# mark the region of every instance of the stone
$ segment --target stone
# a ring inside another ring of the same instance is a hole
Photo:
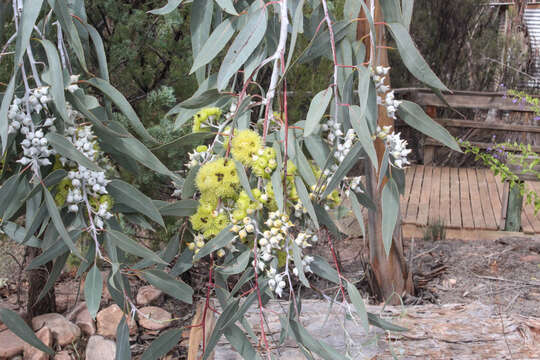
[[[24,360],[49,360],[49,355],[34,347],[28,344],[25,344],[24,349]],[[51,331],[48,327],[42,327],[36,334],[37,338],[41,340],[46,346],[51,347],[53,342],[53,335]]]
[[[76,325],[69,321],[62,315],[55,313],[50,313],[48,314],[41,315],[32,319],[32,326],[35,332],[45,326],[49,328],[56,343],[60,346],[64,346],[72,343],[81,336],[81,329]]]
[[[142,307],[138,312],[138,319],[140,326],[146,329],[151,330],[161,330],[167,328],[170,324],[172,319],[172,315],[167,311],[158,307],[152,306]]]
[[[68,320],[72,321],[81,329],[82,333],[88,336],[94,335],[96,332],[96,328],[95,323],[90,314],[85,302],[81,302],[81,303],[77,305],[73,311],[68,315]]]
[[[5,330],[0,332],[0,359],[9,358],[17,355],[22,353],[24,349],[25,342],[9,330]]]
[[[68,351],[64,350],[59,352],[55,355],[54,360],[71,360],[73,359]]]
[[[103,337],[98,335],[94,335],[89,338],[86,349],[85,360],[115,360],[116,352],[116,343]]]
[[[118,325],[125,314],[122,310],[117,304],[114,304],[98,312],[97,317],[97,334],[102,336],[107,337],[115,338]],[[135,335],[137,328],[137,324],[132,318],[128,316],[128,326],[130,335]]]
[[[151,305],[155,305],[162,301],[163,297],[163,292],[153,286],[149,285],[148,286],[144,286],[140,288],[136,296],[136,301],[138,305],[143,306]]]

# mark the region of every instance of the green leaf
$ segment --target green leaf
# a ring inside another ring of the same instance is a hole
[[[414,4],[414,0],[402,0],[402,15],[403,17],[402,21],[407,31],[408,30],[409,32],[411,22],[412,20]]]
[[[234,324],[230,324],[223,332],[229,342],[233,347],[240,355],[244,359],[262,360],[261,358],[255,350],[253,346],[243,331],[239,327]]]
[[[142,272],[144,278],[152,285],[161,290],[167,294],[179,300],[192,305],[193,290],[190,286],[185,283],[162,271],[156,270],[146,270]]]
[[[220,93],[217,89],[210,89],[200,94],[195,95],[179,104],[182,108],[189,109],[199,109],[202,107],[208,106],[214,103],[221,98],[225,98],[227,99],[232,98],[232,95],[223,93],[224,94]]]
[[[402,23],[403,20],[401,11],[400,0],[380,0],[380,5],[382,8],[385,22],[390,23]]]
[[[227,305],[217,320],[216,325],[206,345],[205,353],[203,355],[202,360],[206,360],[209,358],[223,333],[223,326],[229,322],[238,312],[238,298]]]
[[[57,184],[68,174],[66,170],[62,169],[57,169],[48,174],[43,180],[43,182],[48,188]],[[37,184],[32,190],[25,198],[24,201],[26,201],[34,196],[37,192],[41,190],[41,184]]]
[[[62,240],[55,241],[55,243],[45,250],[38,256],[32,259],[31,263],[26,267],[26,271],[36,269],[45,264],[61,256],[65,253],[69,253],[69,249]]]
[[[374,326],[378,327],[384,330],[399,332],[403,332],[408,331],[408,329],[394,324],[383,319],[379,316],[371,313],[368,313],[368,319],[370,324]]]
[[[304,183],[300,177],[296,176],[295,181],[296,188],[300,199],[302,203],[306,208],[310,217],[315,225],[316,229],[319,229],[319,223],[312,203],[307,189],[304,184]]]
[[[355,285],[347,281],[347,291],[349,295],[350,299],[356,310],[361,320],[361,324],[367,333],[369,330],[369,326],[368,315],[366,309],[365,304],[362,298]]]
[[[70,46],[74,52],[81,66],[85,72],[89,72],[88,71],[84,55],[83,47],[77,30],[73,22],[72,17],[69,11],[70,8],[66,0],[48,0],[49,5],[54,9],[54,12],[61,26],[62,30],[66,35],[67,40]]]
[[[96,315],[99,310],[103,287],[103,280],[100,271],[95,263],[88,273],[85,282],[84,293],[87,307],[93,319],[95,319]]]
[[[8,238],[20,244],[24,244],[25,246],[36,247],[41,247],[41,241],[33,235],[29,239],[25,239],[26,233],[27,235],[27,230],[23,227],[13,222],[8,221],[4,221],[1,229],[5,234]]]
[[[116,351],[115,360],[131,360],[131,355],[129,333],[129,329],[126,320],[126,315],[123,315],[121,320],[117,327],[116,338],[116,347],[117,345]]]
[[[93,26],[89,24],[85,24],[87,30],[94,45],[95,51],[97,57],[99,68],[100,77],[106,81],[109,81],[108,64],[104,46],[103,41],[99,33]]]
[[[363,238],[366,239],[365,228],[365,226],[360,204],[358,200],[357,195],[351,189],[350,195],[349,197],[351,202],[353,211],[358,222],[361,228]]]
[[[443,127],[437,123],[426,114],[419,105],[409,101],[402,101],[401,105],[398,108],[397,114],[399,118],[406,122],[409,126],[429,136],[447,146],[453,150],[458,152],[462,152],[454,137]]]
[[[331,88],[328,88],[315,95],[310,104],[308,112],[306,117],[306,121],[304,125],[304,137],[307,137],[311,135],[318,129],[320,121],[325,113],[328,106],[332,98],[333,92]]]
[[[8,143],[8,121],[7,114],[13,98],[15,88],[16,76],[16,72],[12,77],[3,95],[1,104],[0,109],[0,137],[2,145],[2,155],[5,151]]]
[[[48,354],[53,355],[56,353],[44,344],[41,340],[39,340],[33,331],[18,314],[11,310],[4,308],[0,308],[0,321],[4,323],[12,332],[20,338],[27,343],[40,350]]]
[[[137,161],[151,170],[153,170],[161,174],[174,178],[175,174],[170,171],[145,145],[135,138],[119,138],[114,142],[110,144],[114,149]]]
[[[166,265],[168,264],[164,261],[156,254],[150,250],[131,239],[127,236],[120,232],[115,230],[109,230],[106,232],[110,235],[110,239],[113,241],[114,245],[130,254],[132,254],[142,258],[148,258],[154,262]]]
[[[196,56],[192,68],[191,66],[190,74],[201,67],[211,62],[227,44],[234,34],[235,30],[233,25],[230,19],[226,19],[214,30]]]
[[[24,10],[22,13],[17,34],[14,63],[16,69],[22,64],[24,55],[30,43],[30,38],[42,6],[43,0],[24,0],[23,5]]]
[[[226,88],[231,77],[238,71],[261,42],[266,32],[267,24],[267,18],[266,7],[262,6],[256,10],[248,13],[248,21],[233,42],[223,60],[218,74],[217,87],[220,91]]]
[[[285,211],[284,210],[284,198],[282,178],[281,168],[278,165],[278,167],[273,173],[271,177],[271,181],[274,194],[275,200],[280,211],[281,212]]]
[[[182,197],[183,199],[187,199],[192,198],[195,194],[197,190],[196,185],[196,177],[200,168],[200,165],[197,165],[189,170],[188,174],[182,187]]]
[[[244,167],[239,161],[235,160],[234,160],[236,168],[240,183],[247,194],[252,201],[256,201],[252,193],[250,183]]]
[[[113,180],[106,186],[109,193],[114,199],[115,203],[123,204],[145,215],[162,226],[162,227],[166,227],[160,213],[149,198],[136,188],[129,184],[120,180]]]
[[[157,142],[147,131],[132,107],[125,97],[107,81],[96,77],[85,81],[86,82],[99,90],[118,107],[118,108],[128,119],[133,128],[142,138],[151,143],[156,144]]]
[[[295,10],[292,23],[292,31],[289,49],[285,68],[288,69],[291,63],[292,58],[294,53],[296,42],[298,37],[298,33],[303,32],[303,19],[304,15],[303,10],[304,0],[299,0]]]
[[[174,276],[178,276],[182,274],[191,268],[192,268],[193,264],[193,251],[190,250],[186,248],[182,253],[178,259],[176,263],[170,272],[170,275]]]
[[[403,62],[411,73],[419,80],[425,84],[440,90],[448,90],[446,86],[441,81],[430,68],[418,50],[406,28],[400,23],[393,22],[388,24],[391,33],[396,42],[400,54]]]
[[[180,342],[182,338],[183,328],[174,328],[161,333],[159,337],[153,340],[150,345],[142,355],[141,360],[157,360],[166,354]]]
[[[64,136],[53,132],[48,132],[46,137],[51,146],[61,155],[93,171],[103,171],[93,162],[84,155]]]
[[[182,2],[182,0],[168,0],[167,4],[161,8],[155,9],[154,9],[147,12],[156,15],[165,15],[170,13],[176,9]]]
[[[193,0],[193,3],[191,7],[191,15],[190,28],[191,34],[192,54],[198,54],[202,47],[209,37],[213,14],[214,0]],[[203,83],[206,76],[205,69],[199,69],[196,73],[196,77],[199,84]]]
[[[394,230],[397,223],[399,212],[400,203],[399,200],[399,193],[396,185],[393,179],[389,178],[382,191],[382,238],[386,254],[388,257],[391,248]]]
[[[238,16],[238,14],[234,7],[233,1],[231,0],[216,0],[216,1],[221,8],[226,12],[234,16]]]
[[[339,275],[337,271],[329,265],[327,261],[323,258],[319,256],[315,255],[313,261],[309,264],[313,272],[314,273],[319,276],[334,283],[338,284],[340,283],[339,279]]]
[[[249,248],[239,255],[233,258],[229,263],[225,264],[221,267],[217,268],[219,272],[225,275],[235,275],[243,272],[246,268],[249,262],[251,251]]]
[[[291,318],[289,322],[290,328],[295,339],[302,346],[309,351],[318,354],[322,358],[326,360],[342,360],[346,357],[333,348],[328,344],[322,341],[316,339],[311,335],[307,331],[301,324]]]
[[[305,145],[315,163],[321,168],[325,168],[326,161],[328,158],[330,152],[325,142],[323,142],[321,137],[313,135],[308,137],[304,138]]]
[[[360,107],[352,104],[349,108],[350,118],[351,124],[355,131],[364,150],[368,156],[373,166],[377,166],[378,164],[377,156],[374,145],[369,128],[365,114]],[[366,99],[368,94],[365,94]]]
[[[178,201],[175,202],[167,203],[167,205],[158,208],[158,209],[162,216],[167,216],[182,217],[189,216],[193,215],[196,211],[198,206],[198,201],[191,199],[187,199]]]
[[[45,199],[46,204],[49,214],[56,229],[65,243],[71,251],[71,252],[84,261],[82,256],[69,235],[61,218],[55,202],[52,196],[45,186],[43,188]]]
[[[45,50],[49,66],[48,70],[50,77],[51,95],[57,111],[65,122],[69,124],[74,124],[68,117],[66,109],[66,103],[64,91],[64,85],[63,72],[56,46],[51,42],[45,39],[43,40],[39,40]]]
[[[228,226],[222,230],[216,237],[212,239],[203,246],[198,253],[194,255],[193,261],[199,260],[205,256],[224,247],[230,243],[234,239],[236,235],[230,231],[231,226]]]

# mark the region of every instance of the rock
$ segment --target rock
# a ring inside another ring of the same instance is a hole
[[[94,321],[91,316],[89,312],[85,302],[81,302],[68,316],[68,320],[73,321],[81,330],[85,335],[90,336],[96,334],[96,329]]]
[[[30,345],[25,343],[24,350],[24,360],[49,360],[49,355]],[[51,331],[48,327],[43,327],[35,334],[46,346],[51,347],[53,342],[53,335]]]
[[[115,338],[118,325],[125,314],[123,312],[119,306],[114,304],[98,312],[97,317],[97,334],[107,337]],[[130,335],[134,335],[136,333],[137,327],[136,323],[132,318],[128,316],[128,326]]]
[[[163,292],[153,286],[149,285],[148,286],[144,286],[140,288],[136,296],[136,300],[137,304],[143,306],[150,305],[154,305],[160,302],[163,298]]]
[[[9,358],[22,353],[25,345],[25,342],[9,330],[5,330],[0,332],[0,359]]]
[[[170,324],[172,319],[172,315],[167,311],[158,307],[153,306],[149,306],[140,309],[138,313],[138,318],[140,326],[146,329],[151,330],[161,330],[168,327]]]
[[[85,360],[115,360],[116,352],[116,343],[110,340],[104,338],[98,335],[94,335],[89,338],[86,349],[86,353]]]
[[[72,360],[72,358],[69,352],[65,350],[59,352],[55,355],[54,360]]]
[[[53,313],[38,316],[32,319],[32,326],[35,332],[45,326],[49,328],[53,335],[54,339],[58,345],[63,346],[70,344],[81,336],[81,331],[79,327],[66,319],[63,315]]]
[[[525,256],[520,259],[523,262],[536,263],[540,263],[540,255],[538,254],[533,254]]]

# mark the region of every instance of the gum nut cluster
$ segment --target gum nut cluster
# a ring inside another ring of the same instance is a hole
[[[191,169],[192,168],[202,164],[203,163],[208,160],[211,156],[210,152],[208,151],[208,147],[205,145],[198,145],[193,153],[189,153],[189,160],[190,160],[187,165],[187,167]]]
[[[390,69],[389,67],[377,66],[373,72],[373,78],[377,92],[377,102],[379,105],[383,105],[386,109],[389,118],[396,119],[395,113],[402,102],[394,99],[394,91],[387,85],[385,85],[385,81]]]
[[[285,276],[285,273],[277,274],[277,270],[275,268],[271,268],[267,271],[267,275],[269,279],[268,282],[269,288],[273,291],[280,297],[281,297],[283,293],[283,290],[286,286],[286,282],[283,280]]]
[[[364,192],[360,186],[360,185],[362,178],[361,176],[357,176],[359,177],[354,177],[351,179],[350,180],[350,184],[349,189],[345,192],[348,197],[349,197],[351,189],[353,192],[362,193]]]
[[[55,130],[54,125],[55,117],[47,117],[41,124],[35,123],[32,117],[33,114],[37,115],[36,118],[41,119],[40,113],[52,99],[49,95],[49,87],[41,87],[32,90],[27,99],[15,97],[8,110],[8,133],[15,134],[19,132],[26,137],[20,142],[23,152],[23,156],[17,161],[24,166],[33,163],[36,167],[50,165],[51,163],[48,157],[56,152],[49,146],[48,141],[45,136],[47,132]]]
[[[232,222],[235,224],[231,227],[230,231],[238,234],[238,236],[241,240],[245,240],[249,234],[253,234],[255,232],[256,228],[256,222],[251,218],[247,216],[243,218],[241,222]]]
[[[262,271],[266,268],[266,263],[270,263],[275,258],[279,256],[279,253],[285,254],[285,241],[289,230],[293,225],[288,216],[278,211],[268,213],[268,218],[264,223],[268,229],[263,232],[261,237],[258,239],[259,251],[258,252],[257,271]],[[278,263],[280,262],[278,257]]]
[[[222,112],[221,108],[214,107],[209,108],[205,108],[196,113],[193,118],[193,132],[207,131],[211,126],[215,127],[219,127],[213,122],[215,121],[217,122],[221,116]]]
[[[205,243],[203,235],[199,234],[194,237],[193,242],[191,242],[187,243],[187,245],[188,249],[192,251],[196,254],[200,251],[200,249],[204,247]],[[218,257],[222,258],[225,254],[225,252],[223,249],[219,249],[216,253]]]
[[[383,128],[377,127],[377,134],[376,136],[384,141],[389,153],[393,159],[390,160],[390,164],[398,168],[402,168],[410,163],[407,158],[412,150],[407,148],[407,141],[400,138],[400,133],[390,132],[392,128],[391,126],[384,126]]]

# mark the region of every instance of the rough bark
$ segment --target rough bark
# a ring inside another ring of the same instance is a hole
[[[29,270],[27,274],[28,282],[28,293],[27,312],[30,318],[43,314],[56,312],[56,301],[54,287],[52,287],[50,291],[38,301],[38,298],[46,283],[50,272],[52,268],[52,263],[49,263],[44,266],[37,269]],[[28,247],[28,260],[29,262],[40,254],[41,250],[38,248]]]
[[[395,294],[401,296],[407,293],[413,293],[412,277],[408,270],[406,260],[403,253],[403,246],[401,232],[401,221],[399,217],[389,256],[385,253],[382,236],[382,224],[381,187],[377,187],[378,174],[385,149],[383,142],[379,139],[374,143],[379,161],[379,170],[368,164],[368,190],[378,210],[368,212],[368,241],[370,252],[370,263],[374,275],[374,279],[377,283],[373,288],[379,289],[380,293],[376,295],[383,301],[390,300],[390,304],[398,304],[401,300]],[[384,33],[384,24],[376,25],[377,30],[375,66],[379,65],[388,66],[387,50],[382,47],[386,44]],[[369,29],[368,21],[359,21],[356,39],[363,40],[369,57],[370,49]],[[394,125],[394,121],[387,116],[385,108],[380,105],[378,122],[379,126]],[[375,0],[375,13],[374,20],[376,24],[384,21],[379,3]],[[359,18],[365,18],[365,14],[361,11]],[[366,1],[369,7],[370,1]],[[387,84],[390,84],[387,76]]]

